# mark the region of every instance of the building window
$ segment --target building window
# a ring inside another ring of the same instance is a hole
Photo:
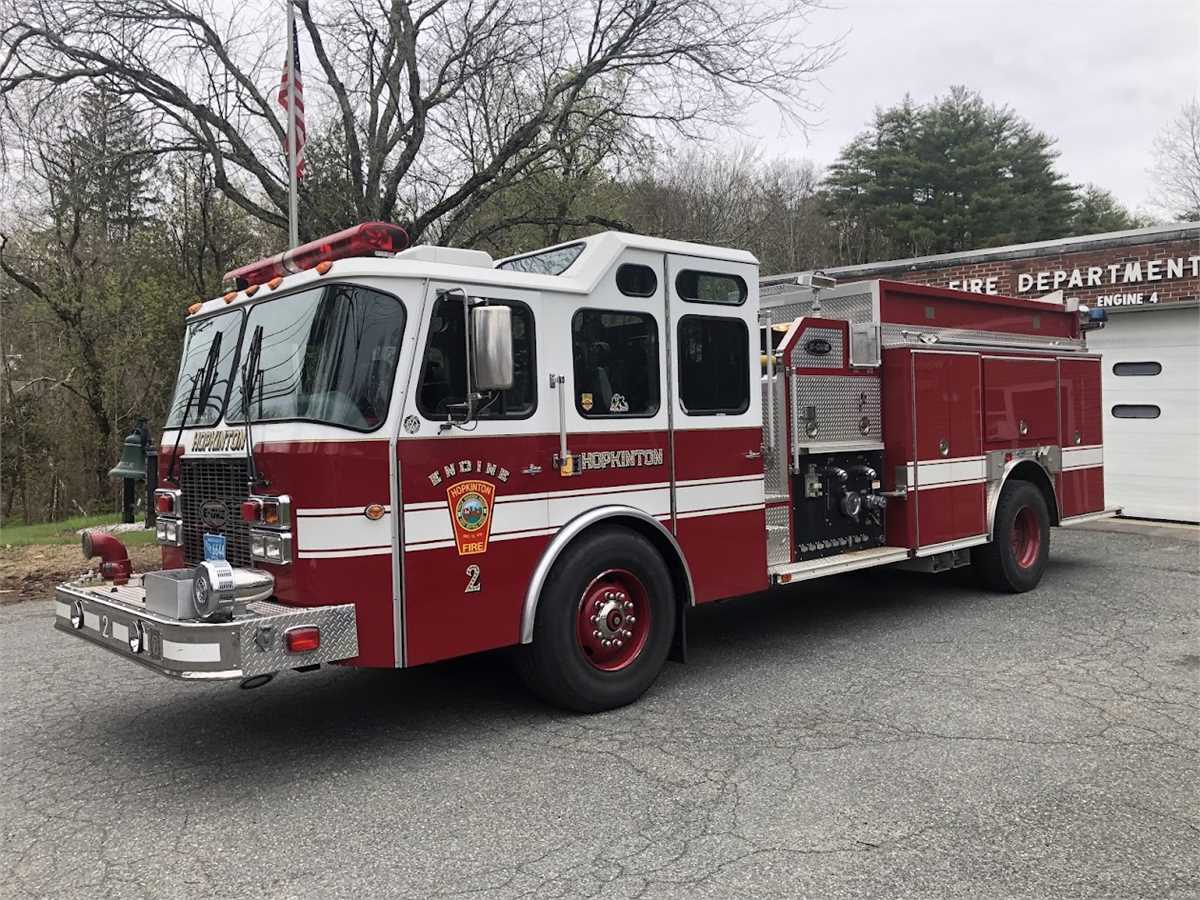
[[[616,274],[616,284],[621,293],[627,296],[640,297],[651,297],[657,289],[657,276],[653,269],[645,265],[625,263],[619,267]]]
[[[659,374],[657,325],[652,315],[590,309],[577,311],[572,320],[572,335],[576,408],[582,417],[592,418],[653,416],[659,409]]]
[[[1115,418],[1138,419],[1155,419],[1160,416],[1161,410],[1157,405],[1149,404],[1120,404],[1112,407],[1111,413]]]
[[[699,316],[684,316],[678,324],[679,385],[681,405],[689,415],[741,414],[748,409],[750,397],[749,358],[749,335],[746,324],[740,319]]]
[[[466,360],[464,306],[461,298],[443,297],[437,301],[432,314],[418,392],[418,409],[429,420],[445,420],[454,412],[463,412],[466,400]],[[521,302],[490,300],[490,303],[512,308],[513,352],[513,387],[505,391],[493,392],[476,403],[476,418],[499,418],[520,419],[532,415],[536,407],[535,356],[535,336],[533,315],[528,306]]]
[[[1162,370],[1161,364],[1157,362],[1147,361],[1145,362],[1122,362],[1114,364],[1113,369],[1113,373],[1118,376],[1154,376],[1160,374]]]
[[[677,294],[686,301],[732,305],[740,305],[745,302],[748,294],[745,280],[736,275],[688,270],[682,270],[676,278],[675,286]]]

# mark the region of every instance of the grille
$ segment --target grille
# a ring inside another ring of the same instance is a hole
[[[193,564],[203,561],[203,537],[205,533],[222,534],[226,535],[226,558],[233,566],[250,567],[249,525],[241,519],[240,504],[248,495],[248,461],[244,459],[214,459],[188,460],[184,457],[180,462],[180,480],[184,554],[186,563]],[[207,501],[220,501],[225,507],[225,525],[220,529],[201,522],[201,508]]]

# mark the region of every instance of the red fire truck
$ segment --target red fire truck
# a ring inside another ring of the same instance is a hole
[[[590,712],[632,702],[650,686],[666,660],[685,655],[685,614],[691,606],[822,576],[887,565],[938,571],[971,564],[990,588],[1021,592],[1036,587],[1047,563],[1050,529],[1113,513],[1104,507],[1099,358],[1086,351],[1084,332],[1102,320],[1073,301],[999,298],[888,281],[836,285],[818,275],[759,279],[757,260],[745,251],[610,232],[496,262],[481,251],[409,245],[402,228],[372,222],[231,272],[229,293],[191,307],[174,400],[163,432],[156,502],[163,571],[134,574],[118,540],[95,532],[84,537],[85,555],[102,560],[94,572],[56,590],[56,626],[167,675],[193,680],[232,679],[254,687],[286,669],[306,671],[322,663],[402,668],[512,645],[525,680],[546,700]]]

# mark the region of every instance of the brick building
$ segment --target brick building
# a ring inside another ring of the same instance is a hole
[[[1042,297],[1059,291],[1088,305],[1107,308],[1110,323],[1104,330],[1088,334],[1089,348],[1103,353],[1106,496],[1109,505],[1120,505],[1129,516],[1200,522],[1200,223],[1181,224],[824,270],[841,282],[886,278],[1026,299]]]

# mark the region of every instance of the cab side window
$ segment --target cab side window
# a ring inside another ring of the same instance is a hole
[[[595,418],[651,417],[658,411],[660,397],[657,324],[653,316],[647,314],[589,309],[581,309],[572,318],[572,335],[576,408],[581,416]]]
[[[431,318],[418,391],[418,409],[428,420],[443,420],[465,404],[467,386],[464,306],[460,298],[443,297],[436,302]],[[509,418],[518,419],[532,415],[536,407],[534,318],[529,307],[520,302],[489,300],[491,304],[511,307],[514,345],[513,387],[507,391],[494,392],[477,404],[477,417],[483,419]]]
[[[678,325],[679,387],[680,402],[687,413],[693,415],[739,414],[749,409],[750,393],[749,364],[749,335],[746,324],[740,319],[689,315],[681,318]]]

